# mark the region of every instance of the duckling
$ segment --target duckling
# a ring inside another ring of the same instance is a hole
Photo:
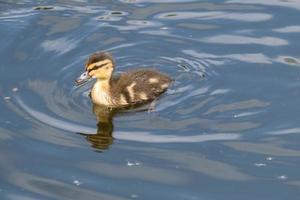
[[[85,71],[76,81],[76,85],[81,85],[91,78],[95,78],[96,81],[91,90],[90,94],[93,104],[102,105],[113,108],[117,108],[131,106],[148,102],[153,101],[158,98],[159,95],[165,92],[173,80],[167,75],[152,69],[138,69],[129,71],[118,76],[112,76],[115,68],[115,63],[113,57],[107,52],[94,52],[87,60],[85,66]]]

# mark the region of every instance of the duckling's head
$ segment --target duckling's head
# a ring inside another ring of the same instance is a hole
[[[80,85],[86,82],[89,78],[94,78],[102,80],[110,80],[112,73],[114,69],[114,61],[112,57],[109,53],[105,52],[94,52],[87,60],[85,66],[85,72],[77,79],[76,80],[76,85]]]

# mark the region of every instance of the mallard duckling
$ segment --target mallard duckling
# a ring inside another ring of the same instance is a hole
[[[155,100],[159,95],[166,91],[172,81],[172,80],[169,76],[152,69],[142,69],[132,70],[126,73],[124,73],[118,76],[113,76],[115,65],[112,56],[106,52],[95,52],[87,59],[85,66],[85,72],[76,80],[76,84],[80,85],[87,81],[88,79],[93,78],[97,79],[91,90],[91,98],[94,104],[108,106],[108,107],[117,108],[135,105]]]

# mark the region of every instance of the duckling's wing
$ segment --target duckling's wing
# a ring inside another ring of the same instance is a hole
[[[137,90],[143,91],[143,90],[147,92],[148,95],[154,98],[163,92],[167,89],[172,80],[168,75],[162,73],[152,69],[145,69],[147,70],[143,70],[137,71],[134,73],[135,79],[138,84]]]
[[[114,81],[113,88],[114,94],[121,94],[125,97],[126,101],[132,104],[155,99],[158,95],[164,92],[170,84],[171,80],[167,75],[161,73],[154,70],[144,69],[134,70],[124,74],[123,73],[115,83]]]

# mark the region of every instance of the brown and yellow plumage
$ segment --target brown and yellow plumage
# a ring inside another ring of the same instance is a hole
[[[86,63],[85,70],[86,70],[84,79],[85,78],[93,77],[97,79],[91,91],[91,96],[93,103],[106,106],[113,107],[121,107],[139,104],[145,102],[154,100],[167,89],[172,81],[170,77],[153,69],[138,69],[129,71],[118,76],[112,76],[115,67],[113,59],[111,55],[105,52],[96,52],[90,56]],[[76,80],[79,85],[83,80],[81,75],[81,79]]]

